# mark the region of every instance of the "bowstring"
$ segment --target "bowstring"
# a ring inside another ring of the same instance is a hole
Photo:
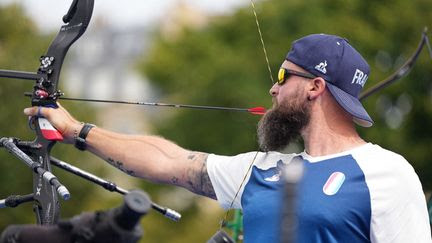
[[[262,46],[263,51],[269,74],[271,83],[272,85],[275,83],[273,77],[272,72],[269,61],[268,55],[266,49],[264,40],[260,26],[258,17],[256,11],[255,5],[253,1],[254,0],[250,0],[250,1],[255,19],[255,24],[256,22],[257,29]],[[257,157],[259,153],[259,150],[257,150],[251,163],[250,163],[248,168],[232,201],[231,202],[229,207],[220,223],[220,230],[224,227],[231,209],[240,191],[244,184],[251,169],[254,164]]]
[[[256,24],[260,39],[262,45],[263,51],[265,58],[270,78],[272,85],[275,83],[273,77],[272,72],[269,61],[265,45],[259,22],[258,17],[256,11],[255,5],[253,1],[254,0],[250,0],[250,1],[255,19]]]
[[[425,38],[426,45],[431,59],[432,59],[432,49],[430,44],[429,39],[427,35],[426,34],[424,38]]]
[[[244,182],[245,182],[248,175],[256,159],[259,152],[259,150],[257,150],[252,161],[249,165],[248,169],[245,174],[242,181],[241,182],[239,187],[235,194],[235,195],[228,208],[221,222],[220,223],[220,230],[224,226],[227,221],[227,220],[230,210],[232,207],[240,191],[243,186]]]

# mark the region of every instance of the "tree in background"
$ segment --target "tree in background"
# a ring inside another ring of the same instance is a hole
[[[231,16],[213,17],[205,27],[195,29],[184,26],[181,37],[172,38],[156,33],[155,43],[150,52],[144,56],[140,67],[142,71],[164,95],[163,101],[173,101],[185,103],[245,107],[263,105],[270,106],[271,102],[268,92],[271,85],[255,24],[250,7],[244,7]],[[311,33],[327,33],[343,36],[362,53],[371,66],[371,74],[365,88],[370,87],[396,70],[414,51],[420,38],[423,27],[432,23],[431,5],[425,0],[408,1],[399,0],[374,2],[357,0],[351,1],[292,1],[270,0],[257,3],[257,9],[273,72],[275,74],[294,40]],[[432,136],[431,128],[418,125],[431,120],[431,81],[427,78],[432,66],[428,54],[424,50],[413,71],[400,82],[367,99],[365,104],[375,121],[373,128],[357,128],[366,139],[402,154],[413,164],[427,188],[431,188],[432,183],[427,176],[432,167],[427,158]],[[191,149],[227,154],[234,154],[256,149],[255,128],[258,118],[247,115],[223,112],[191,111],[175,111],[172,119],[157,122],[160,134],[176,141],[181,145]]]
[[[247,6],[230,16],[211,17],[204,27],[193,28],[185,25],[173,38],[161,32],[156,31],[154,45],[149,53],[144,54],[139,68],[160,91],[163,96],[162,101],[192,104],[240,107],[249,107],[264,105],[270,107],[271,101],[268,91],[271,85],[251,8]],[[349,1],[335,0],[290,1],[276,0],[267,0],[256,4],[261,26],[274,76],[294,40],[311,33],[327,33],[346,37],[367,60],[371,67],[371,74],[365,90],[394,72],[414,51],[420,38],[423,27],[432,24],[432,5],[426,0],[405,1],[401,0],[370,1],[358,0]],[[432,122],[432,84],[429,77],[432,69],[432,62],[426,51],[423,51],[412,72],[402,80],[381,92],[370,97],[364,103],[376,124],[371,128],[358,128],[361,135],[367,140],[402,154],[413,165],[420,177],[426,192],[432,188],[432,164],[429,158],[432,141],[432,127],[425,124]],[[254,129],[259,118],[244,114],[188,110],[178,110],[169,112],[169,119],[165,116],[156,122],[158,133],[189,149],[231,155],[257,149]]]
[[[35,31],[35,27],[31,21],[23,13],[22,9],[15,5],[11,5],[0,9],[0,52],[0,69],[33,70],[38,66],[38,56],[41,56],[42,47],[47,45],[47,41]],[[24,98],[23,93],[32,88],[31,83],[27,81],[15,80],[1,79],[0,93],[1,104],[0,108],[1,120],[0,132],[1,136],[11,136],[24,138],[28,138],[30,133],[27,127],[26,120],[21,111],[25,107],[29,105],[29,99]],[[1,198],[13,194],[29,194],[32,190],[32,181],[31,172],[24,164],[8,154],[5,149],[0,152],[0,182]],[[0,227],[2,229],[8,224],[15,222],[19,223],[28,222],[34,218],[31,207],[32,206],[26,205],[21,209],[15,210],[1,210]]]

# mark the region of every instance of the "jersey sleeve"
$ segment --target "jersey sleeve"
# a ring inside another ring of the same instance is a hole
[[[231,208],[241,208],[241,197],[245,186],[250,176],[250,171],[249,169],[257,158],[264,153],[256,152],[250,152],[248,153],[241,154],[234,156],[223,156],[212,154],[210,154],[207,160],[207,170],[218,201],[222,207],[226,209]]]
[[[381,149],[377,149],[374,151],[357,156],[361,160],[360,164],[365,173],[366,181],[370,191],[372,212],[371,223],[371,242],[432,242],[428,215],[426,201],[419,178],[410,164],[401,156],[392,152]]]

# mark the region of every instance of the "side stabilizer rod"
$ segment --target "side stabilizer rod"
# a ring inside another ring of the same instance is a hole
[[[20,160],[24,162],[28,166],[36,173],[40,175],[43,179],[55,188],[60,196],[65,200],[67,200],[70,198],[70,194],[68,190],[65,186],[60,183],[56,176],[49,171],[45,170],[40,163],[34,161],[15,144],[16,139],[3,137],[4,138],[0,138],[0,147],[3,147]]]
[[[69,172],[78,176],[94,183],[100,186],[109,191],[118,193],[124,195],[131,192],[118,186],[114,183],[101,178],[88,172],[81,169],[66,162],[58,159],[50,155],[51,164],[57,167]],[[172,209],[161,206],[151,201],[151,207],[158,212],[162,214],[166,217],[174,221],[179,221],[181,218],[181,214]]]
[[[9,196],[5,199],[0,200],[0,208],[10,207],[12,208],[17,206],[21,204],[21,203],[30,202],[34,200],[34,197],[32,192],[31,194],[23,195],[13,195]]]

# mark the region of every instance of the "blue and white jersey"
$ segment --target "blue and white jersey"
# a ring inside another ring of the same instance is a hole
[[[278,242],[281,218],[283,181],[281,177],[281,167],[289,163],[296,156],[302,156],[304,165],[304,173],[299,185],[297,204],[298,231],[297,242],[432,242],[426,202],[419,179],[410,164],[402,156],[369,143],[342,153],[319,157],[312,157],[304,152],[299,154],[284,154],[276,152],[260,153],[253,152],[232,156],[209,155],[207,163],[208,172],[219,202],[225,208],[229,208],[239,188],[239,193],[233,203],[233,208],[242,208],[244,215],[244,238],[246,243]],[[255,156],[257,156],[252,168],[246,176],[246,180],[240,189],[241,183]]]

